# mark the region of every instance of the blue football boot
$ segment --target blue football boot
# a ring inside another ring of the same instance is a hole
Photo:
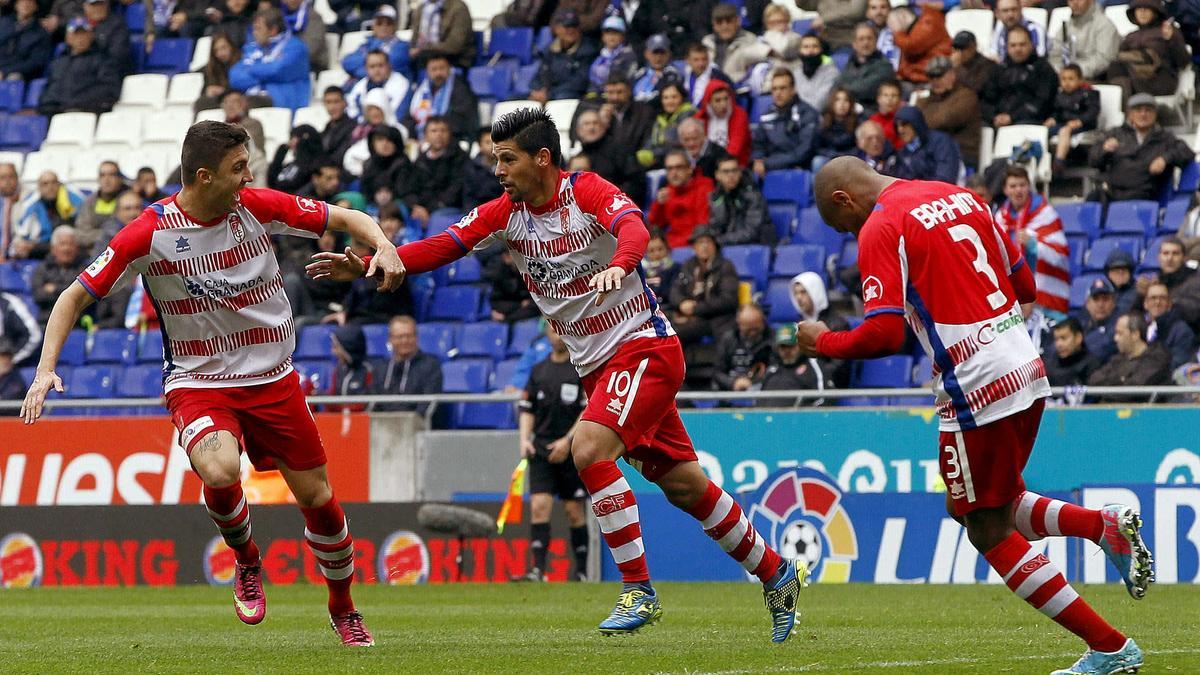
[[[622,591],[612,612],[599,626],[600,632],[605,635],[633,634],[643,627],[657,622],[661,617],[663,612],[657,594],[647,585],[627,587]]]
[[[798,597],[801,589],[807,586],[809,573],[806,565],[802,560],[785,561],[782,566],[778,578],[773,585],[764,584],[763,594],[767,608],[772,618],[772,626],[771,641],[777,643],[781,643],[787,640],[792,633],[798,615],[797,606]]]
[[[1141,650],[1133,639],[1127,639],[1123,647],[1116,652],[1109,653],[1087,650],[1084,654],[1074,665],[1067,669],[1053,671],[1050,675],[1109,675],[1117,673],[1135,673],[1143,664],[1143,654]]]

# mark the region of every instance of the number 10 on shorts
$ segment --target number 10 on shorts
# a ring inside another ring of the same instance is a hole
[[[639,363],[636,369],[632,374],[629,370],[618,371],[611,373],[606,386],[606,392],[610,397],[606,407],[609,412],[618,416],[617,425],[623,426],[636,397],[642,377],[648,363],[649,358],[644,358]]]

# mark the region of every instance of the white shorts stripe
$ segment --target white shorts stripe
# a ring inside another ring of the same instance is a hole
[[[1051,500],[1046,510],[1044,519],[1045,527],[1047,534],[1053,536],[1063,536],[1059,524],[1059,518],[1060,512],[1065,503],[1058,500]]]
[[[760,563],[765,553],[765,543],[761,537],[756,536],[754,544],[748,555],[741,563],[744,569],[748,571],[753,571]]]
[[[1047,562],[1046,564],[1036,570],[1023,581],[1014,592],[1023,599],[1027,599],[1046,583],[1056,577],[1059,573],[1055,566]]]
[[[635,504],[621,510],[602,516],[598,517],[597,521],[602,532],[607,533],[613,533],[631,524],[638,522],[639,515],[638,506]]]
[[[1070,585],[1066,585],[1043,605],[1037,609],[1050,618],[1054,618],[1079,597],[1077,593]]]
[[[632,541],[618,547],[611,549],[614,560],[618,565],[635,559],[643,555],[644,549],[642,538],[638,537]]]
[[[339,533],[335,535],[322,535],[314,533],[306,527],[304,531],[305,536],[309,541],[320,544],[337,544],[345,540],[348,535],[348,523],[344,522],[343,527]]]
[[[600,500],[613,495],[625,493],[630,491],[629,485],[623,476],[622,477],[594,493],[590,494],[593,502]]]
[[[242,498],[232,512],[228,514],[221,514],[214,511],[206,505],[206,508],[211,517],[216,520],[223,521],[230,521],[237,517],[247,506],[247,501],[245,495],[243,494]]]
[[[730,552],[739,545],[750,528],[748,521],[743,515],[732,529],[717,542],[725,552]]]
[[[320,567],[323,574],[327,579],[334,580],[341,580],[350,577],[354,572],[354,564],[350,563],[343,568],[331,569],[321,566]]]
[[[1017,563],[1007,572],[1003,576],[1004,581],[1007,583],[1024,564],[1036,556],[1036,554],[1031,548],[1025,552],[1025,553]]]
[[[310,547],[310,549],[317,558],[327,561],[335,561],[342,560],[349,556],[353,555],[354,548],[352,544],[336,551],[329,552]]]
[[[713,528],[726,518],[732,509],[734,504],[733,498],[726,492],[722,491],[722,493],[709,516],[703,519],[701,524],[703,529],[708,530]]]
[[[969,464],[967,449],[965,447],[962,432],[955,432],[956,441],[958,448],[958,456],[968,503],[976,502],[976,496],[973,485],[973,481]]]
[[[640,380],[648,364],[648,357],[641,360],[635,373],[630,388],[620,415],[617,422],[617,426],[623,426],[631,408],[633,407],[640,383]]]

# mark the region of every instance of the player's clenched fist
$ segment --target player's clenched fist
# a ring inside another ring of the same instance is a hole
[[[599,291],[595,302],[596,306],[600,305],[610,292],[620,288],[623,279],[626,275],[624,270],[618,267],[610,267],[592,277],[589,282],[589,287],[593,288]]]
[[[797,324],[796,333],[797,345],[804,356],[819,356],[816,346],[818,338],[821,334],[829,331],[828,326],[823,322],[819,321],[815,322],[804,321]]]

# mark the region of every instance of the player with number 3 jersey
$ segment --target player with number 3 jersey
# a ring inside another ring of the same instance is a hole
[[[821,216],[833,229],[854,234],[858,240],[865,322],[853,331],[833,332],[817,321],[798,325],[798,342],[805,353],[833,358],[874,358],[896,353],[903,345],[907,323],[933,363],[935,402],[939,423],[939,467],[947,489],[947,510],[967,528],[969,539],[1015,593],[1087,643],[1088,650],[1075,665],[1055,673],[1115,673],[1142,666],[1142,650],[1093,611],[1044,555],[1034,551],[1029,542],[1048,536],[1079,536],[1095,541],[1115,564],[1135,600],[1141,598],[1152,579],[1150,555],[1139,534],[1141,519],[1132,508],[1117,504],[1095,511],[1027,492],[1021,474],[1033,448],[1049,388],[1040,356],[1022,323],[1036,296],[1034,275],[1011,240],[995,224],[987,207],[968,191],[946,183],[900,180],[879,175],[857,158],[843,157],[829,162],[817,176],[814,189]]]
[[[492,128],[497,175],[506,194],[475,209],[444,233],[400,247],[398,253],[408,272],[430,272],[498,239],[510,252],[537,306],[567,345],[589,400],[572,437],[571,453],[592,501],[592,508],[625,584],[615,608],[599,627],[604,634],[631,633],[658,619],[663,611],[649,577],[636,500],[615,460],[622,457],[660,487],[673,504],[700,520],[705,531],[748,572],[763,582],[765,599],[772,618],[772,640],[782,642],[793,632],[797,596],[808,575],[802,563],[784,562],[756,532],[734,499],[706,477],[674,403],[684,377],[684,356],[678,339],[638,267],[649,239],[639,208],[614,186],[591,172],[562,173],[559,137],[551,118],[541,110],[521,109],[497,119]],[[363,274],[366,262],[350,254],[318,254],[308,271],[316,279],[350,280]]]

